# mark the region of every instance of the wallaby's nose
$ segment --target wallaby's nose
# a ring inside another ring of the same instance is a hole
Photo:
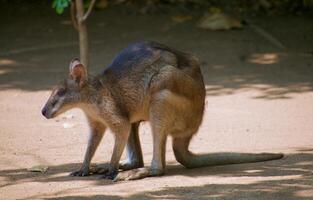
[[[46,107],[44,107],[41,112],[43,116],[47,117],[46,116],[47,111]]]

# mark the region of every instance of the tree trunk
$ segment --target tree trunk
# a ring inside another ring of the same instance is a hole
[[[88,68],[89,62],[89,52],[88,35],[87,31],[86,20],[83,19],[84,15],[84,7],[83,0],[75,0],[77,14],[76,16],[78,28],[79,38],[80,57],[82,64],[87,68]]]

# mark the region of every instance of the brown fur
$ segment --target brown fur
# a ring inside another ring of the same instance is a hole
[[[122,180],[136,179],[150,176],[163,175],[165,167],[165,144],[167,136],[171,135],[173,139],[173,149],[178,162],[189,168],[223,164],[228,164],[263,161],[281,158],[282,154],[242,154],[230,153],[195,155],[188,150],[188,146],[192,137],[197,131],[201,123],[204,109],[205,90],[198,59],[193,56],[154,42],[145,42],[132,45],[121,52],[104,72],[95,77],[88,77],[85,69],[78,59],[74,59],[70,65],[70,71],[68,79],[54,89],[42,112],[48,118],[52,118],[74,107],[82,108],[87,117],[90,128],[90,137],[84,161],[81,169],[71,175],[80,176],[88,175],[90,162],[106,128],[111,129],[115,134],[115,143],[111,161],[102,171],[106,177]],[[138,133],[138,126],[141,121],[150,121],[152,129],[153,141],[153,158],[150,168],[143,168],[143,162]],[[127,143],[127,162],[119,164],[121,155]],[[118,168],[129,170],[117,174]]]

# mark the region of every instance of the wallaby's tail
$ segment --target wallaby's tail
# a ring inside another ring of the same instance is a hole
[[[283,154],[279,154],[263,153],[259,154],[245,153],[231,153],[225,152],[227,153],[214,153],[208,154],[198,155],[191,153],[183,158],[181,156],[177,156],[176,152],[175,155],[177,159],[181,164],[187,168],[194,168],[208,166],[226,165],[230,164],[251,163],[256,162],[260,162],[272,160],[279,159],[283,157]]]
[[[280,159],[283,157],[283,154],[263,153],[258,154],[248,153],[231,153],[227,152],[219,153],[199,154],[199,155],[193,153],[188,150],[188,146],[185,141],[177,140],[173,139],[173,148],[175,156],[178,162],[187,168],[193,168],[209,166],[225,165],[232,164],[249,163],[266,161]]]

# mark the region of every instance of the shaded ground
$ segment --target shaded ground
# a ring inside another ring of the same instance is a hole
[[[178,165],[174,159],[169,139],[167,151],[168,172],[166,176],[135,181],[115,183],[92,176],[83,178],[67,177],[68,173],[78,168],[81,162],[87,140],[87,130],[82,113],[76,110],[70,111],[74,118],[65,118],[61,116],[54,120],[45,120],[40,114],[40,110],[49,94],[49,90],[57,80],[67,76],[68,62],[77,55],[77,37],[66,16],[56,16],[50,8],[31,12],[30,8],[24,7],[15,12],[15,7],[1,7],[0,56],[0,199],[122,199],[274,199],[313,199],[313,142],[312,138],[313,122],[313,70],[312,43],[313,24],[312,16],[260,16],[253,18],[253,22],[278,38],[289,49],[282,52],[248,26],[243,29],[223,32],[213,32],[200,30],[194,27],[196,19],[181,24],[170,21],[171,14],[140,15],[118,8],[95,13],[90,17],[91,53],[92,61],[90,69],[91,74],[98,72],[107,65],[118,51],[129,43],[140,40],[154,40],[197,54],[203,62],[202,69],[204,75],[207,91],[206,113],[200,130],[191,147],[196,152],[222,151],[245,152],[283,152],[287,156],[281,160],[263,163],[225,166],[187,170]],[[112,135],[107,133],[93,161],[100,163],[108,160],[112,152]],[[151,137],[147,123],[141,127],[141,137],[146,165],[149,165],[152,155]],[[44,164],[50,167],[46,175],[27,172],[27,168],[38,164]],[[73,128],[63,128],[64,123],[73,124]]]

